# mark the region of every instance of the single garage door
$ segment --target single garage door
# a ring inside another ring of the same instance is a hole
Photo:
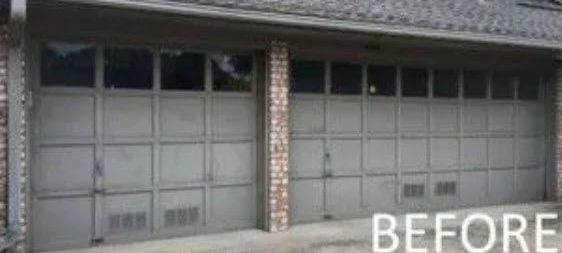
[[[437,69],[299,60],[294,60],[292,64],[291,105],[291,161],[292,179],[291,183],[292,219],[297,222],[362,216],[367,217],[376,211],[411,211],[543,200],[545,187],[545,162],[544,99],[540,76],[531,73],[478,70]]]
[[[119,47],[103,48],[85,44],[45,43],[41,48],[40,82],[35,89],[32,183],[33,191],[33,244],[35,250],[86,247],[98,243],[174,235],[180,235],[256,226],[255,180],[256,160],[254,60],[251,56],[195,53],[180,51],[133,49]]]

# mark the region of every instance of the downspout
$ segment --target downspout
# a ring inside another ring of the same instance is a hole
[[[24,245],[25,235],[22,222],[24,222],[24,210],[26,201],[25,196],[22,191],[24,190],[25,175],[23,163],[24,146],[23,143],[24,102],[23,98],[24,90],[24,40],[26,17],[26,12],[27,0],[10,0],[10,14],[8,24],[8,49],[7,66],[8,70],[7,93],[8,112],[7,113],[7,185],[8,189],[7,194],[7,235],[2,246],[10,252],[22,252],[27,250]]]

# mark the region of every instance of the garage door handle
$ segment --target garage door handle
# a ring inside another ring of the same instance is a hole
[[[333,177],[333,173],[330,171],[326,171],[325,176],[327,178],[332,178]]]
[[[103,167],[101,163],[102,162],[96,161],[95,164],[94,168],[95,176],[101,177],[102,175],[103,177]]]

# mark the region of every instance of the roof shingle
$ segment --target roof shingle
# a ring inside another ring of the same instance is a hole
[[[265,13],[283,14],[321,18],[329,20],[360,22],[400,27],[406,27],[429,28],[434,30],[468,32],[479,34],[504,35],[515,39],[535,39],[562,43],[562,11],[556,9],[557,4],[548,2],[549,0],[344,0],[230,0],[167,0],[175,2],[250,11],[257,11]],[[555,8],[536,8],[531,6],[535,2],[540,5],[546,4]]]

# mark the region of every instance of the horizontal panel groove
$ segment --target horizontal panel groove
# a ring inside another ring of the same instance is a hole
[[[162,190],[178,190],[197,189],[203,188],[206,186],[206,182],[205,182],[201,181],[203,182],[183,183],[172,184],[170,183],[160,183],[159,185],[159,189]]]
[[[231,136],[225,135],[213,135],[209,137],[209,141],[221,143],[222,142],[250,142],[254,140],[255,138],[251,137],[253,136],[245,135],[229,135]]]
[[[59,147],[72,146],[80,145],[78,146],[85,146],[94,145],[95,143],[95,139],[91,138],[80,138],[72,139],[67,138],[63,139],[39,139],[38,138],[34,145],[37,145],[41,147],[55,146]]]
[[[91,190],[87,190],[65,191],[50,191],[42,190],[40,191],[34,191],[32,195],[36,198],[40,199],[51,198],[56,198],[75,197],[89,197],[93,196],[93,191]]]
[[[239,186],[248,186],[253,185],[254,181],[255,180],[231,180],[227,181],[214,181],[209,184],[212,187],[220,187]]]
[[[116,194],[121,194],[136,193],[147,192],[151,192],[156,188],[152,186],[147,186],[143,187],[126,187],[120,188],[112,187],[114,188],[108,187],[105,189],[105,193],[109,195]]]
[[[199,143],[204,143],[206,139],[205,136],[178,136],[174,137],[170,136],[165,136],[161,137],[159,142],[162,144],[168,144],[168,143],[173,144],[190,143],[188,144]]]

